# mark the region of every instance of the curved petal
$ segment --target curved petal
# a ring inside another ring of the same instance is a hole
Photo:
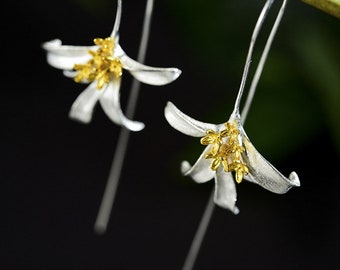
[[[101,96],[100,95],[99,101],[104,111],[111,120],[115,123],[124,126],[132,131],[139,131],[143,129],[145,125],[143,123],[129,120],[124,115],[121,109],[120,102],[120,90],[121,78],[119,78],[114,80],[109,83]]]
[[[63,73],[64,76],[70,78],[74,78],[78,73],[78,71],[64,70]],[[85,84],[85,81],[84,82]]]
[[[247,180],[258,184],[264,188],[272,192],[280,194],[286,193],[291,187],[296,186],[300,186],[299,176],[294,172],[291,173],[288,178],[283,175],[258,152],[249,140],[249,139],[243,130],[243,143],[246,151],[244,152],[242,156],[247,165],[250,172],[243,178]]]
[[[126,54],[122,49],[118,43],[115,49],[114,55],[119,58],[122,64],[124,69],[128,70],[136,79],[143,83],[154,85],[164,85],[170,83],[178,78],[181,74],[181,70],[174,68],[164,68],[152,67],[144,65],[130,58]]]
[[[94,108],[99,98],[102,94],[102,90],[100,91],[98,90],[96,86],[96,82],[92,82],[77,98],[73,104],[69,113],[69,117],[72,119],[77,120],[84,123],[88,123],[91,121]]]
[[[186,176],[190,176],[194,181],[198,183],[202,183],[206,182],[210,180],[214,177],[215,173],[215,171],[211,170],[210,165],[211,161],[205,158],[206,153],[210,150],[211,146],[207,146],[201,155],[193,166],[190,165],[188,161],[183,161],[181,165],[181,169],[182,173]]]
[[[165,108],[165,117],[171,126],[181,132],[187,135],[195,137],[202,137],[206,135],[206,131],[210,129],[217,131],[219,126],[212,124],[201,122],[194,119],[186,115],[182,112],[171,102],[167,102],[167,104]]]
[[[91,59],[91,55],[89,54],[89,50],[95,50],[99,47],[95,46],[76,46],[62,45],[61,40],[57,39],[52,40],[42,44],[42,48],[47,51],[47,62],[52,66],[56,68],[68,70],[72,70],[75,64],[79,64],[84,63]]]
[[[64,70],[63,73],[64,76],[70,78],[74,78],[78,73],[78,71]],[[84,79],[79,82],[80,83],[85,84],[89,84],[90,82],[88,80]]]
[[[238,214],[239,210],[236,206],[237,194],[234,180],[232,175],[233,174],[224,172],[222,168],[220,168],[216,171],[215,178],[215,188],[214,201],[218,206],[231,210],[234,214]]]
[[[130,70],[130,73],[139,81],[146,84],[158,86],[167,84],[172,82],[177,79],[180,75],[182,71],[176,68],[157,68],[149,67],[145,66],[145,69],[141,70],[136,70],[134,71]]]

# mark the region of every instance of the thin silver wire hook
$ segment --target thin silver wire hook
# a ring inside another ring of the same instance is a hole
[[[208,227],[215,207],[214,200],[214,190],[212,190],[207,203],[205,209],[190,247],[182,269],[183,270],[192,270],[193,268]],[[244,124],[250,106],[261,74],[273,40],[284,12],[287,0],[283,0],[283,2],[268,39],[261,57],[249,90],[244,108],[242,111],[242,116],[241,120]],[[254,29],[249,49],[239,91],[236,100],[234,109],[239,113],[239,107],[250,66],[253,49],[257,36],[265,18],[274,0],[268,0],[263,8],[256,25]]]
[[[116,149],[107,182],[102,200],[94,227],[94,231],[99,234],[102,234],[106,232],[117,189],[123,165],[129,139],[130,131],[125,128],[121,128]],[[154,0],[147,0],[141,40],[137,60],[138,62],[143,63],[145,58],[150,29]],[[133,119],[138,97],[140,86],[140,81],[133,79],[127,105],[126,115],[129,119]],[[112,32],[113,34],[117,35],[119,26],[121,11],[121,0],[118,1],[117,15],[114,28]]]
[[[118,33],[120,25],[121,20],[122,6],[122,2],[123,1],[119,0],[117,2],[117,7],[115,21],[112,32],[111,33],[111,37],[116,37]]]

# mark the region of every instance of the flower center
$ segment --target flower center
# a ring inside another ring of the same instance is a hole
[[[246,165],[243,161],[241,154],[245,151],[244,147],[239,143],[239,138],[240,132],[235,123],[226,122],[225,125],[225,129],[220,132],[216,132],[212,130],[206,131],[207,135],[203,137],[200,141],[202,145],[212,145],[211,149],[205,156],[206,159],[212,159],[211,165],[211,169],[215,171],[222,165],[225,172],[235,172],[235,178],[237,183],[241,183],[244,176],[249,173],[248,167]]]
[[[78,71],[78,72],[74,79],[78,83],[84,80],[91,82],[97,79],[97,87],[99,91],[104,85],[112,80],[121,76],[122,74],[122,65],[120,59],[114,57],[113,54],[115,44],[114,43],[114,39],[110,37],[104,39],[98,38],[94,39],[94,44],[100,46],[96,52],[90,50],[89,52],[93,57],[85,64],[78,64],[74,65],[74,70]]]

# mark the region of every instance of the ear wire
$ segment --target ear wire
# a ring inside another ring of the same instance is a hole
[[[256,24],[253,31],[248,52],[244,69],[240,86],[237,97],[235,102],[234,111],[240,112],[239,111],[239,109],[241,100],[248,75],[250,66],[252,59],[253,52],[256,40],[269,11],[274,0],[267,0],[259,16]]]
[[[122,128],[119,135],[117,146],[114,156],[104,193],[94,227],[94,231],[99,234],[104,234],[106,231],[115,197],[116,192],[118,185],[129,139],[130,132],[127,128]],[[137,58],[140,63],[143,63],[145,58],[152,16],[154,0],[147,0],[142,33],[141,41]],[[133,78],[130,94],[128,100],[127,111],[126,116],[130,119],[132,119],[135,111],[140,87],[140,82]],[[117,14],[114,27],[111,35],[117,35],[118,33],[121,11],[121,0],[118,0]]]
[[[207,203],[205,209],[190,247],[182,269],[183,270],[192,270],[194,266],[196,259],[204,238],[215,208],[214,199],[214,191],[213,189]],[[272,43],[280,22],[283,15],[287,0],[283,0],[283,2],[277,17],[267,41],[261,57],[249,90],[244,108],[243,107],[241,121],[244,122],[247,116],[256,88]],[[239,90],[235,103],[234,112],[239,113],[239,107],[248,74],[252,56],[253,50],[257,36],[272,4],[274,0],[267,0],[258,19],[254,29],[245,65]]]
[[[268,55],[270,49],[274,38],[283,15],[286,6],[287,0],[283,0],[283,2],[280,9],[277,17],[274,24],[267,41],[264,50],[262,54],[258,65],[249,90],[241,115],[241,116],[244,122],[246,118],[251,104],[261,75],[263,70],[264,65]]]
[[[122,0],[118,0],[117,2],[117,6],[115,22],[113,28],[112,32],[111,33],[111,37],[113,37],[115,38],[118,34],[119,29],[121,20],[122,6]]]

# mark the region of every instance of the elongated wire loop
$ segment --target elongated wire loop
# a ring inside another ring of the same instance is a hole
[[[282,4],[277,17],[275,21],[267,41],[264,50],[262,54],[250,87],[241,115],[244,122],[247,116],[254,96],[260,77],[262,73],[263,69],[265,63],[270,49],[276,33],[280,23],[283,16],[287,1],[288,0],[284,0]]]
[[[118,140],[109,175],[99,210],[94,227],[94,231],[99,234],[103,234],[106,232],[117,189],[124,161],[129,140],[130,131],[125,128],[121,128]],[[137,58],[138,62],[143,63],[145,58],[152,16],[154,0],[147,0],[141,40]],[[129,119],[133,119],[138,97],[140,86],[140,82],[135,79],[133,79],[127,105],[126,115]],[[121,11],[121,0],[118,0],[117,15],[114,28],[112,32],[113,36],[118,34]]]
[[[115,22],[113,28],[112,32],[111,33],[111,37],[116,37],[118,34],[119,29],[121,20],[122,6],[122,0],[117,0],[117,6]]]
[[[253,31],[247,56],[244,69],[242,76],[241,82],[237,97],[235,103],[234,110],[240,111],[239,110],[240,104],[246,82],[248,75],[250,66],[252,59],[253,52],[256,41],[263,24],[271,7],[274,0],[267,0],[261,12]]]
[[[182,270],[192,270],[196,261],[197,257],[208,227],[212,217],[215,206],[213,198],[214,196],[214,188],[211,193],[203,214],[192,242],[188,253],[182,268]],[[273,40],[283,15],[287,0],[283,0],[280,10],[267,41],[264,50],[262,54],[248,93],[245,105],[242,111],[242,116],[241,121],[244,123],[255,93],[256,88]],[[255,26],[252,37],[242,77],[240,88],[235,103],[234,112],[239,113],[239,107],[248,74],[252,56],[253,50],[257,36],[272,4],[274,0],[268,0],[265,4]]]

